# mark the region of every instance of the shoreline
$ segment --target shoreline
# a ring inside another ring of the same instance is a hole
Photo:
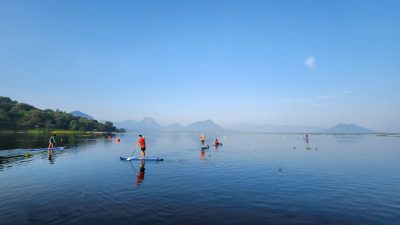
[[[94,135],[111,134],[115,134],[116,132],[95,131],[82,131],[62,130],[57,130],[35,129],[33,130],[0,130],[0,134],[11,134],[15,133],[34,134],[69,134],[88,135],[92,134]]]

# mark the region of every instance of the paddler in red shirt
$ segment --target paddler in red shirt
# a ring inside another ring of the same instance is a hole
[[[138,145],[140,146],[141,150],[141,158],[145,158],[145,152],[146,148],[145,139],[140,133],[138,141]]]

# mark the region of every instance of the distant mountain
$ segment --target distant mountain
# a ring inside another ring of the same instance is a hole
[[[324,133],[375,133],[375,131],[353,124],[339,124],[337,125],[324,131]]]
[[[147,117],[146,117],[140,121],[139,124],[141,127],[149,129],[149,128],[151,129],[155,129],[160,128],[160,126],[154,119]]]
[[[281,125],[275,125],[265,124],[261,125],[243,124],[234,124],[236,125],[231,125],[226,127],[232,130],[250,132],[258,132],[279,133],[300,133],[315,132],[319,132],[325,129],[320,127],[307,126],[303,126]]]
[[[119,122],[114,122],[114,125],[119,128],[124,128],[130,131],[154,130],[171,131],[197,131],[208,130],[206,131],[213,130],[223,130],[223,128],[213,122],[214,121],[209,120],[196,122],[185,127],[178,123],[174,123],[170,125],[164,126],[161,125],[157,123],[154,119],[147,117],[138,122],[138,121],[133,120],[127,120]]]
[[[116,127],[121,128],[125,128],[127,130],[134,130],[138,128],[139,126],[139,122],[132,120],[123,120],[125,121],[115,122],[113,123]]]
[[[208,130],[222,130],[223,128],[216,124],[211,120],[204,120],[206,121],[201,121],[190,124],[186,126],[186,129],[195,131]]]
[[[131,120],[127,120],[119,122],[114,122],[115,127],[124,128],[131,131],[150,130],[156,129],[160,129],[161,127],[154,119],[147,117],[146,117],[140,121]]]
[[[319,127],[311,126],[303,126],[281,125],[272,125],[266,124],[262,125],[242,124],[237,124],[228,126],[223,128],[215,123],[211,120],[200,121],[184,126],[178,123],[174,123],[166,126],[163,126],[159,124],[153,119],[149,117],[146,117],[140,121],[131,120],[127,120],[119,122],[114,122],[114,126],[118,128],[124,128],[129,131],[157,130],[164,131],[218,131],[229,130],[234,131],[255,132],[278,133],[348,133],[376,133],[369,129],[353,124],[339,124],[329,129]]]
[[[182,131],[186,128],[182,126],[182,125],[178,123],[174,123],[167,126],[165,126],[164,125],[163,130],[172,131]]]
[[[86,118],[87,119],[94,119],[93,117],[80,111],[72,111],[74,112],[70,112],[73,116]]]

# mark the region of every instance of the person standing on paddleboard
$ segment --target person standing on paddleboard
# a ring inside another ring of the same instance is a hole
[[[141,150],[141,158],[145,158],[145,152],[146,148],[145,139],[140,133],[138,141],[138,146],[140,146]]]
[[[215,146],[219,146],[220,144],[218,139],[216,137],[214,144]]]
[[[201,146],[205,146],[205,138],[204,134],[201,134],[201,138],[200,136],[201,142]]]
[[[56,142],[55,140],[56,136],[55,134],[51,136],[49,140],[48,153],[48,158],[50,161],[53,157],[54,153],[53,151],[54,145]]]
[[[56,135],[55,134],[51,136],[49,140],[49,144],[48,148],[51,149],[49,148],[54,148],[54,144],[57,142],[55,141]]]

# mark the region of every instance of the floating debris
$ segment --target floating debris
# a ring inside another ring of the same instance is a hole
[[[25,158],[29,158],[33,157],[34,154],[29,152],[27,153],[25,153],[24,156]]]

